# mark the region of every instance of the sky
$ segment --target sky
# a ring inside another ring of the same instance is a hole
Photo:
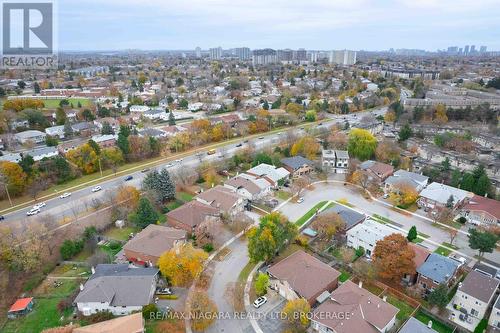
[[[386,50],[390,48],[414,48],[430,50],[444,49],[449,46],[486,45],[489,50],[500,50],[500,0],[300,0],[87,0],[58,0],[58,38],[59,50],[118,50],[131,49],[154,50],[191,50],[198,46],[205,50],[211,47],[221,46],[225,49],[244,46],[252,48],[303,48],[315,50],[347,49],[360,50]]]

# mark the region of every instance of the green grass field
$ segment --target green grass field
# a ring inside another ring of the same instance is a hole
[[[410,316],[414,310],[414,309],[411,305],[400,299],[395,297],[395,296],[389,294],[387,298],[387,302],[398,308],[399,310],[398,314],[396,316],[397,319],[401,321],[405,321],[406,319],[410,317]]]
[[[453,329],[435,318],[430,316],[423,312],[419,310],[415,315],[414,317],[418,320],[426,325],[427,325],[430,320],[432,321],[432,329],[439,333],[452,333]]]
[[[93,103],[91,99],[77,98],[68,98],[70,99],[66,99],[69,101],[70,105],[73,104],[73,107],[76,108],[78,107],[78,103],[79,101],[83,108],[88,107],[89,107],[94,104]],[[46,99],[48,100],[43,100],[43,101],[45,108],[54,109],[59,107],[60,105],[60,99]]]
[[[328,202],[326,201],[321,201],[312,208],[305,214],[294,223],[299,227],[300,227],[305,223],[321,208]]]
[[[441,246],[439,247],[433,252],[436,253],[440,254],[444,256],[448,256],[450,255],[452,251],[445,248]]]
[[[104,232],[104,236],[108,237],[108,238],[120,241],[127,241],[130,233],[134,233],[138,230],[134,227],[128,227],[120,228],[114,227]]]
[[[341,274],[339,278],[339,281],[343,283],[344,282],[350,279],[351,275],[350,273],[344,270],[341,270]]]

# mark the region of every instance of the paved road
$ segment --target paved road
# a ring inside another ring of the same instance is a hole
[[[119,186],[126,185],[131,185],[139,187],[145,174],[139,171],[92,185],[71,193],[71,196],[64,199],[58,197],[45,201],[46,205],[40,214],[29,217],[25,214],[31,207],[21,209],[5,214],[5,219],[2,223],[16,222],[31,223],[37,220],[45,214],[49,214],[53,217],[59,220],[63,218],[74,218],[75,214],[84,212],[91,204],[94,199],[104,200],[110,194],[106,194],[115,191]],[[226,157],[232,156],[239,150],[244,149],[246,145],[253,145],[257,150],[267,148],[274,145],[279,141],[281,136],[278,134],[275,133],[271,134],[263,134],[258,138],[252,139],[241,147],[236,147],[237,143],[231,143],[217,149],[217,153],[213,155],[209,155],[203,154],[202,161],[217,161],[223,153]],[[332,126],[336,123],[342,123],[345,121],[350,121],[351,125],[355,124],[365,115],[371,113],[376,116],[386,113],[387,107],[350,115],[328,115],[333,121],[326,121],[321,125],[316,125],[317,128],[328,128]],[[194,153],[187,157],[183,158],[182,162],[175,163],[171,161],[166,162],[154,168],[159,169],[166,167],[170,164],[169,170],[175,170],[178,168],[194,168],[201,163],[200,158]],[[305,132],[302,127],[297,127],[292,130],[298,135],[303,135]],[[98,185],[103,189],[99,192],[93,193],[91,189]],[[133,180],[125,181],[126,176],[132,176]]]
[[[223,261],[215,262],[215,269],[211,284],[208,290],[209,297],[216,303],[219,312],[232,314],[235,311],[231,302],[231,293],[227,293],[228,288],[232,288],[237,281],[239,274],[249,261],[247,249],[247,244],[246,239],[241,238],[234,241],[229,247],[231,252],[225,257]],[[233,333],[247,331],[250,324],[248,320],[235,319],[232,315],[230,319],[218,319],[206,332],[218,333],[223,332]]]
[[[378,214],[400,224],[402,229],[409,230],[414,224],[418,231],[430,236],[430,240],[440,244],[444,242],[449,242],[449,236],[448,232],[434,226],[428,221],[422,218],[410,215],[404,215],[378,202],[366,200],[360,195],[358,190],[348,186],[344,186],[340,183],[334,183],[324,184],[314,184],[314,190],[310,191],[303,191],[302,196],[305,201],[299,204],[290,202],[280,208],[281,212],[288,217],[290,221],[295,221],[320,201],[346,199],[349,203],[354,205],[356,209],[368,215]],[[466,234],[459,233],[453,244],[459,247],[459,251],[471,257],[477,254],[477,251],[469,248]],[[495,251],[490,254],[485,254],[485,258],[500,265],[500,251]],[[425,245],[434,250],[434,246],[424,242]]]

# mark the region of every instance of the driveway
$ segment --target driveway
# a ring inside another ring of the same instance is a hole
[[[230,253],[221,261],[216,262],[214,272],[208,292],[209,296],[216,304],[219,312],[232,314],[234,310],[231,300],[232,295],[228,295],[227,290],[232,287],[238,281],[238,277],[242,269],[245,267],[249,260],[247,252],[247,241],[240,238],[234,241],[229,247]],[[231,319],[220,319],[215,321],[205,332],[210,332],[215,333],[226,332],[230,333],[249,332],[248,328],[250,325],[249,321],[245,319],[236,319],[231,315]]]
[[[290,202],[282,206],[280,210],[291,222],[295,221],[302,216],[319,202],[321,201],[345,199],[357,210],[368,215],[378,214],[395,222],[401,228],[407,231],[414,225],[416,226],[418,231],[430,236],[429,240],[439,244],[451,241],[448,232],[440,228],[433,226],[431,222],[425,219],[415,216],[409,214],[405,215],[386,206],[381,203],[371,200],[366,200],[359,192],[359,190],[351,186],[345,186],[341,183],[315,184],[313,191],[303,191],[302,196],[305,201],[299,204]],[[454,245],[459,247],[459,251],[471,257],[477,256],[477,251],[469,248],[467,235],[459,233],[454,241]],[[485,258],[494,263],[500,263],[500,251],[495,251],[492,253],[485,254]],[[424,241],[424,244],[433,250],[436,246]]]
[[[177,300],[173,300],[159,299],[157,305],[159,309],[163,311],[167,308],[169,308],[175,311],[182,312],[185,308],[185,304],[187,296],[187,292],[188,292],[186,288],[172,287],[171,288],[173,294],[178,296]]]
[[[259,315],[258,324],[262,330],[266,333],[280,333],[284,331],[286,327],[285,322],[281,318],[281,314],[284,307],[286,303],[286,299],[281,296],[277,293],[271,290],[269,290],[266,296],[268,299],[267,303],[254,311]]]

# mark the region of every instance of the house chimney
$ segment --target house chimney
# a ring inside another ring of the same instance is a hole
[[[386,302],[387,302],[387,297],[385,294],[383,297],[383,301]]]
[[[361,290],[363,283],[362,281],[361,281],[360,280],[358,285]]]
[[[80,284],[80,291],[83,291],[84,289],[84,285],[82,284]]]
[[[432,329],[432,324],[433,326],[432,320],[429,320],[428,324],[427,325],[428,328],[431,329]]]
[[[91,273],[94,274],[95,274],[95,269],[93,265],[91,268]]]

